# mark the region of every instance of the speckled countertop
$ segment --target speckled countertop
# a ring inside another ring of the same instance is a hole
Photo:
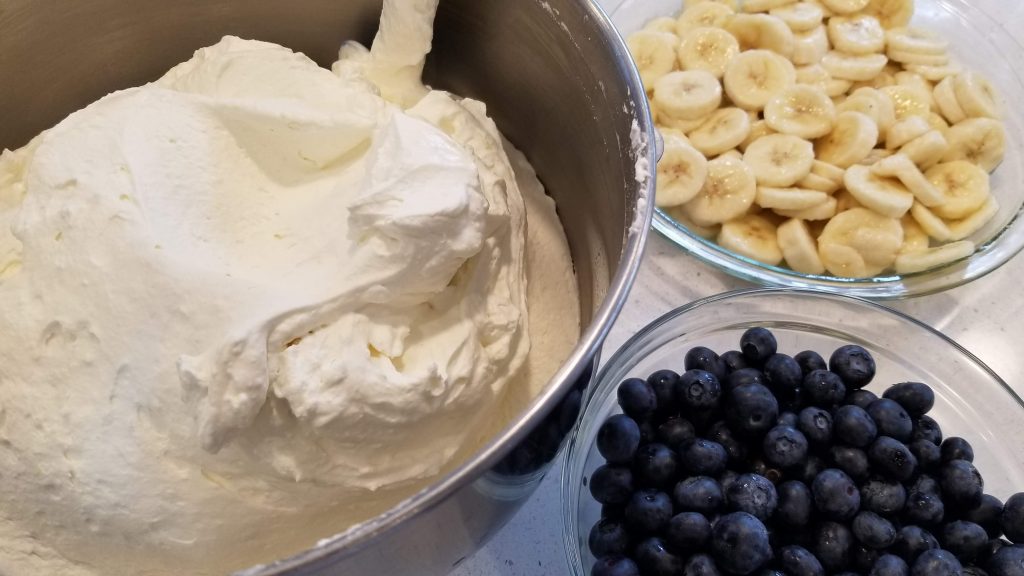
[[[999,374],[1020,394],[1024,396],[1024,356],[1021,352],[1024,332],[1024,256],[1020,256],[996,272],[969,285],[943,293],[889,305],[937,328],[972,352]],[[567,574],[567,568],[561,532],[560,461],[554,466],[533,497],[513,520],[483,549],[460,565],[450,576],[542,576]],[[686,254],[658,234],[652,233],[638,279],[627,304],[606,342],[605,358],[636,331],[660,315],[687,302],[718,293],[752,286],[722,273]],[[1024,30],[1024,3],[1017,0],[971,0],[972,4],[994,16],[1009,31]],[[599,5],[610,11],[623,0],[598,0]]]

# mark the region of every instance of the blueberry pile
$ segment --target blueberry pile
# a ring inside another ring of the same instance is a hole
[[[682,375],[668,369],[620,383],[617,394],[623,413],[610,417],[599,430],[596,447],[607,462],[589,477],[589,491],[602,506],[602,517],[589,534],[589,548],[597,559],[591,576],[843,575],[898,576],[1024,576],[1024,492],[1004,503],[984,492],[984,481],[973,463],[973,447],[963,438],[944,438],[939,424],[927,415],[936,400],[930,386],[910,381],[892,386],[880,398],[863,387],[873,380],[877,366],[869,351],[852,344],[835,350],[828,361],[810,350],[792,357],[778,352],[774,334],[761,327],[744,332],[739,349],[721,355],[701,346],[686,353]]]

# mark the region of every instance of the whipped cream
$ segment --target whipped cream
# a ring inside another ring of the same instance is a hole
[[[0,574],[217,574],[287,555],[381,512],[425,485],[473,451],[540,389],[574,345],[579,325],[577,294],[566,242],[551,204],[524,161],[516,173],[483,104],[426,88],[420,79],[437,0],[386,2],[381,28],[372,49],[346,43],[332,72],[278,45],[227,37],[147,86],[116,92],[72,115],[24,148],[0,156],[0,295],[5,317],[0,346]]]

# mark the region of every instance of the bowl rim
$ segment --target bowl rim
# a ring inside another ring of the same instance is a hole
[[[613,372],[628,359],[635,356],[634,352],[650,335],[669,323],[696,309],[730,301],[768,296],[793,296],[826,300],[862,306],[874,312],[887,314],[940,338],[994,381],[1020,408],[1024,410],[1024,398],[982,360],[951,338],[940,331],[908,314],[867,298],[807,288],[770,287],[733,290],[702,298],[680,306],[665,313],[640,329],[617,349],[599,370],[583,400],[580,416],[569,435],[562,459],[560,489],[563,546],[569,571],[572,576],[583,575],[581,549],[579,538],[582,533],[577,521],[578,508],[574,502],[574,497],[579,495],[579,483],[574,475],[576,463],[585,449],[589,452],[590,446],[582,446],[580,435],[587,417],[604,398],[599,392]]]

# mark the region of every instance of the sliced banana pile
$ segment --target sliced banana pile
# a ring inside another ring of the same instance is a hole
[[[665,152],[658,166],[657,204],[693,232],[747,258],[809,274],[857,278],[924,271],[971,255],[976,247],[970,240],[1000,209],[990,189],[989,174],[1003,161],[1007,133],[1000,117],[1000,101],[989,81],[953,62],[943,37],[909,26],[914,10],[913,0],[688,0],[678,18],[659,17],[627,40],[652,103]]]

